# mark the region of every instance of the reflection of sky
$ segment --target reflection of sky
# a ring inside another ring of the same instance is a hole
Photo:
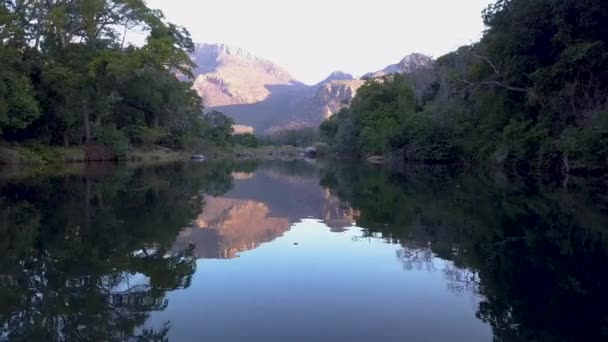
[[[257,249],[243,253],[240,258],[229,260],[199,260],[192,284],[189,288],[168,294],[169,306],[165,311],[154,313],[149,324],[156,326],[171,320],[171,341],[235,341],[239,340],[268,341],[491,341],[491,330],[474,317],[478,301],[468,292],[457,294],[448,289],[448,281],[442,270],[450,266],[448,262],[433,258],[434,270],[423,268],[404,269],[403,263],[397,256],[401,246],[390,244],[378,239],[361,239],[361,229],[354,228],[340,234],[331,233],[327,226],[315,220],[303,220],[282,237]]]
[[[147,290],[149,289],[150,279],[146,276],[140,273],[128,274],[130,273],[123,273],[118,284],[114,285],[111,283],[116,279],[108,279],[109,292],[115,294]]]

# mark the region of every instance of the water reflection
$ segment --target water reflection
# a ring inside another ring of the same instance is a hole
[[[201,214],[194,220],[192,225],[179,234],[173,247],[174,252],[190,246],[194,246],[194,255],[198,258],[210,258],[229,259],[237,257],[239,253],[254,249],[264,243],[272,241],[284,235],[294,224],[304,218],[314,218],[323,219],[326,225],[334,232],[342,232],[356,220],[357,213],[326,189],[320,186],[317,174],[320,170],[298,161],[290,164],[277,164],[269,163],[262,165],[253,173],[233,172],[234,183],[232,189],[220,196],[205,196]],[[301,172],[289,172],[296,169]]]
[[[604,286],[608,281],[608,199],[604,180],[571,179],[565,183],[485,171],[457,170],[441,167],[415,167],[398,172],[357,164],[320,165],[301,162],[247,163],[218,162],[154,167],[96,166],[44,176],[18,178],[0,177],[0,340],[47,341],[99,340],[107,341],[208,340],[423,340],[502,341],[602,341],[608,339],[608,295]]]
[[[0,339],[20,341],[65,341],[88,340],[94,341],[155,340],[166,338],[170,326],[164,324],[153,329],[139,329],[152,311],[162,310],[167,307],[166,292],[189,287],[196,268],[191,248],[170,252],[176,235],[197,216],[202,206],[205,192],[217,193],[231,187],[233,166],[221,165],[210,170],[184,165],[175,165],[159,168],[140,168],[108,167],[104,165],[102,171],[95,167],[64,175],[3,180],[0,187],[0,297]]]
[[[399,255],[407,268],[427,267],[430,253],[452,262],[455,267],[444,270],[449,281],[448,286],[456,292],[464,291],[478,293],[481,299],[477,312],[478,317],[492,326],[495,341],[604,341],[608,339],[608,295],[606,291],[608,263],[608,202],[605,179],[570,179],[569,183],[557,182],[533,177],[507,176],[501,172],[457,171],[440,167],[411,168],[395,173],[375,168],[343,165],[326,168],[322,183],[343,200],[360,210],[358,225],[367,228],[366,234],[401,244],[405,248]],[[412,244],[420,247],[412,249]]]

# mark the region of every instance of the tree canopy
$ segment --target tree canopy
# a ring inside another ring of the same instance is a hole
[[[0,62],[4,69],[0,77],[0,137],[8,141],[34,140],[51,145],[69,145],[93,142],[103,143],[103,137],[110,136],[136,146],[158,144],[179,148],[193,142],[192,136],[203,140],[209,131],[202,117],[202,100],[184,79],[192,76],[193,63],[187,54],[195,48],[187,30],[166,21],[162,13],[152,9],[142,0],[52,0],[48,1],[26,0],[1,0],[0,5]],[[128,34],[134,30],[146,32],[146,42],[139,47],[128,43]]]
[[[364,155],[393,153],[403,159],[443,162],[488,160],[518,168],[539,168],[570,172],[574,171],[606,168],[608,131],[608,2],[600,0],[537,0],[498,0],[482,13],[487,29],[479,42],[440,57],[432,67],[421,69],[406,75],[392,75],[379,79],[372,79],[359,91],[349,110],[335,115],[321,126],[323,137],[337,152]],[[433,82],[420,82],[430,78]]]

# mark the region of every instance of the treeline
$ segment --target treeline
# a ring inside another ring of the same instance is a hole
[[[601,0],[500,0],[483,11],[483,19],[487,29],[479,43],[463,47],[438,59],[433,66],[420,69],[408,75],[393,75],[370,80],[359,91],[350,108],[335,115],[321,126],[322,138],[331,145],[336,153],[360,156],[391,155],[399,160],[415,160],[435,162],[470,162],[488,161],[519,169],[533,168],[565,172],[605,169],[608,155],[608,17],[608,2]]]
[[[309,127],[298,129],[288,129],[278,130],[259,137],[260,144],[264,145],[283,146],[306,147],[311,146],[319,140],[319,128]]]
[[[191,89],[191,83],[181,81],[189,77],[194,66],[187,54],[195,48],[188,32],[183,28],[167,22],[160,11],[150,9],[143,0],[49,0],[1,0],[0,5],[0,123],[0,140],[11,142],[36,142],[46,145],[70,146],[94,143],[108,147],[115,155],[123,155],[132,146],[151,146],[158,144],[173,148],[197,148],[204,143],[214,143],[213,139],[226,138],[224,125],[216,131],[217,114],[203,118],[201,98]],[[145,32],[146,40],[142,46],[129,45],[129,34],[135,31]]]

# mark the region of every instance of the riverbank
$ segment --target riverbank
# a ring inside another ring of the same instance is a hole
[[[210,149],[199,153],[195,153],[159,147],[148,149],[133,149],[123,158],[100,157],[96,156],[93,160],[88,156],[84,146],[72,147],[53,147],[41,145],[2,145],[0,149],[0,164],[9,165],[36,166],[45,166],[62,164],[111,161],[123,161],[149,163],[182,161],[189,160],[196,154],[201,154],[208,159],[251,159],[274,160],[289,160],[303,158],[305,153],[302,148],[290,146],[263,146],[255,148],[240,146],[234,146]]]
[[[37,166],[70,163],[79,163],[97,161],[126,161],[147,162],[164,161],[169,162],[189,159],[191,154],[184,151],[180,151],[163,148],[157,148],[145,150],[141,149],[135,149],[130,152],[123,158],[102,157],[95,159],[88,158],[84,146],[72,147],[52,147],[40,145],[33,145],[29,146],[21,145],[0,146],[0,164],[13,165],[33,165]]]
[[[304,158],[304,149],[299,147],[289,146],[262,146],[253,148],[242,146],[235,146],[226,150],[213,152],[209,154],[209,158],[222,158],[245,159],[272,160],[287,160],[300,159]]]

